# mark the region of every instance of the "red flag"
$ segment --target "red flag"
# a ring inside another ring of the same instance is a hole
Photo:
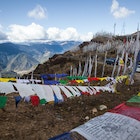
[[[38,106],[39,104],[39,97],[35,95],[36,96],[31,96],[31,102],[33,106]]]
[[[110,110],[109,112],[122,114],[123,115],[128,116],[137,120],[140,121],[140,107],[128,106],[125,104],[125,102],[121,104]]]

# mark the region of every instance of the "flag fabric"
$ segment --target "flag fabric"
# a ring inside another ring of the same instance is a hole
[[[115,61],[115,62],[112,73],[111,77],[114,77],[114,73],[115,73],[117,61],[119,57],[119,55],[117,55]]]
[[[0,108],[4,108],[6,104],[7,100],[7,96],[0,96]]]
[[[140,107],[140,96],[136,95],[137,96],[134,96],[126,102],[127,105],[136,107]]]
[[[88,62],[88,57],[85,62],[84,71],[83,70],[82,76],[87,76],[87,72],[89,63]]]
[[[123,76],[126,72],[127,68],[128,56],[128,52],[126,52],[125,55],[125,60],[124,65]]]
[[[33,106],[38,106],[39,104],[39,97],[35,95],[33,96],[31,96],[31,102]]]
[[[139,103],[140,105],[140,96],[134,96],[127,101],[128,102],[135,103]]]
[[[137,62],[139,62],[140,60],[140,52],[139,50],[137,57]]]
[[[16,96],[14,97],[15,99],[16,109],[18,104],[21,100],[23,98],[20,96]]]
[[[57,97],[55,93],[54,94],[54,101],[56,104],[59,103],[59,99]]]
[[[41,99],[40,102],[41,105],[43,105],[47,103],[48,102],[44,99]]]
[[[140,61],[140,51],[139,51],[137,57],[136,62],[135,73],[137,68],[137,67]]]
[[[30,96],[26,96],[25,98],[24,96],[24,100],[27,104],[30,100]]]
[[[94,77],[96,77],[97,73],[97,53],[96,51],[95,58],[95,68],[94,73]]]
[[[91,119],[82,125],[79,126],[71,130],[70,132],[76,132],[82,136],[87,140],[129,140],[139,140],[140,136],[140,123],[139,121],[121,114],[115,113],[114,113],[107,112],[102,115],[99,116],[92,119]]]
[[[69,132],[65,132],[65,133],[59,135],[49,139],[50,140],[73,140],[71,137],[71,136]]]
[[[139,39],[139,31],[137,31],[136,45],[134,55],[134,59],[133,68],[130,76],[130,80],[132,83],[134,75],[134,74],[136,71],[137,66],[137,62],[138,54],[140,50]]]
[[[140,121],[140,107],[128,106],[124,103],[121,103],[121,104],[110,110],[109,112],[121,114],[132,118],[137,120]]]
[[[79,61],[78,74],[78,76],[80,76],[82,71],[81,62]]]

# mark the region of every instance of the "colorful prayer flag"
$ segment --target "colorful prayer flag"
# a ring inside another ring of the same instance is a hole
[[[0,96],[0,108],[4,108],[6,104],[7,100],[7,96]]]
[[[15,98],[16,108],[18,104],[21,100],[22,99],[21,96],[17,96],[13,97]]]
[[[39,104],[39,97],[35,95],[36,96],[31,96],[31,102],[33,106],[38,106]]]

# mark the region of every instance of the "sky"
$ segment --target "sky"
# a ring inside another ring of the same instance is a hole
[[[78,41],[87,41],[91,40],[96,33],[100,33],[105,32],[117,35],[131,34],[137,31],[139,25],[140,15],[140,10],[139,6],[140,4],[140,0],[0,0],[0,42],[8,41],[15,42],[25,42],[44,41],[48,40],[59,41],[67,41],[71,40]]]

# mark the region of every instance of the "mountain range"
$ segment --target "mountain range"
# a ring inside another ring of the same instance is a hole
[[[53,41],[49,41],[51,42],[35,43],[26,43],[18,44],[9,42],[3,43],[0,44],[0,69],[1,73],[5,73],[10,72],[12,71],[20,74],[23,73],[30,71],[30,70],[35,68],[38,64],[41,64],[48,60],[49,58],[55,54],[60,54],[80,44],[80,42],[70,41],[59,41],[61,42]]]

